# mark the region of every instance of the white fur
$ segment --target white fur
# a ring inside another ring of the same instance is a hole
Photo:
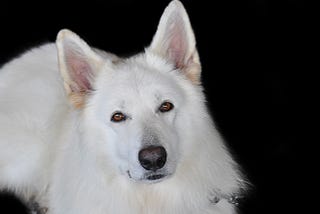
[[[10,190],[27,201],[33,195],[41,205],[49,208],[49,214],[112,214],[228,214],[235,213],[235,207],[222,197],[218,204],[209,203],[211,198],[239,193],[244,184],[236,164],[231,157],[215,127],[207,111],[201,86],[195,80],[200,74],[200,67],[193,34],[187,15],[181,3],[174,0],[168,7],[162,17],[155,37],[151,45],[145,52],[127,59],[121,59],[99,50],[93,50],[72,32],[64,30],[57,36],[58,52],[55,44],[47,44],[31,50],[3,66],[0,71],[0,188]],[[145,170],[140,166],[137,156],[145,135],[158,137],[161,144],[166,148],[168,155],[167,163],[163,169],[168,176],[156,182],[147,181],[144,177]],[[94,90],[85,92],[83,108],[75,108],[68,97],[69,93],[84,92],[73,78],[68,63],[85,63],[84,69],[90,68],[90,77],[80,77],[88,79]],[[163,44],[170,44],[167,23],[176,16],[182,16],[178,19],[184,27],[177,31],[177,38],[182,39],[182,46],[172,47]],[[174,110],[162,114],[156,111],[164,99],[174,102]],[[109,120],[115,110],[120,110],[128,115],[128,119],[120,123],[114,123]],[[76,61],[70,62],[64,58],[70,49],[80,56]],[[165,53],[173,50],[174,54],[167,57]]]

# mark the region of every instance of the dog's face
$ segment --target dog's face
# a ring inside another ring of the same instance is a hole
[[[150,65],[147,58],[152,56],[141,55],[133,59],[125,60],[102,72],[96,84],[96,92],[90,101],[96,113],[96,118],[100,120],[102,116],[106,134],[106,148],[108,148],[109,155],[121,173],[131,179],[142,181],[151,182],[159,181],[173,174],[179,159],[180,149],[180,142],[178,134],[179,126],[178,128],[177,118],[184,103],[183,99],[185,96],[179,84],[174,81],[175,76],[172,66],[167,65],[160,59],[156,59],[158,66],[154,65]]]
[[[180,159],[181,146],[184,142],[180,138],[180,133],[186,131],[181,124],[189,122],[186,107],[186,87],[191,87],[199,84],[200,66],[193,33],[188,17],[181,3],[174,0],[167,8],[162,16],[158,29],[151,44],[144,53],[127,59],[115,59],[104,54],[98,54],[76,35],[68,30],[61,31],[58,35],[57,43],[60,69],[70,101],[74,107],[83,111],[89,116],[91,122],[87,124],[99,124],[99,128],[94,128],[100,132],[99,147],[111,160],[113,168],[123,175],[132,180],[146,182],[158,182],[173,175]]]

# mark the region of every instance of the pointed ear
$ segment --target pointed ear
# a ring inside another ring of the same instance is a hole
[[[94,52],[92,50],[81,38],[72,32],[68,30],[64,29],[59,32],[57,38],[56,42],[58,51],[59,68],[64,81],[64,86],[70,101],[76,108],[80,108],[84,105],[86,96],[92,91],[93,87],[93,82],[95,77],[97,73],[100,69],[102,65],[102,61],[101,57]]]
[[[194,84],[200,84],[201,67],[197,50],[196,45],[194,34],[186,11],[180,1],[174,0],[168,5],[163,14],[159,23],[157,31],[149,48],[153,52],[168,60],[173,63],[176,68],[181,70]]]

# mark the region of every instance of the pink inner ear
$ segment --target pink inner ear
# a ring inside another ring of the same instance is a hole
[[[83,92],[91,90],[92,88],[90,81],[93,75],[91,66],[90,65],[87,61],[87,59],[82,56],[80,56],[76,53],[70,52],[72,53],[67,54],[66,59],[67,68],[69,72],[71,78],[76,84],[77,85],[70,88],[75,92]]]
[[[178,35],[173,35],[173,38],[171,38],[170,46],[168,51],[169,53],[169,57],[174,61],[175,65],[177,68],[181,68],[184,67],[185,55],[186,49],[186,45],[184,41],[185,38],[182,38]]]
[[[184,29],[183,22],[182,20],[178,21],[176,21],[171,28],[167,29],[167,30],[172,32],[167,32],[167,35],[170,35],[168,39],[169,39],[168,56],[169,54],[170,59],[172,59],[175,64],[176,68],[182,68],[185,66],[186,56],[188,48],[187,37],[186,33]],[[181,19],[182,18],[180,16],[179,19]],[[182,25],[177,25],[180,24]]]

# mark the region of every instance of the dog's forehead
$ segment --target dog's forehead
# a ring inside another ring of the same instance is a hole
[[[133,106],[129,103],[134,103],[136,106],[138,102],[142,105],[146,104],[151,105],[157,104],[165,100],[171,100],[173,101],[181,99],[183,91],[178,80],[179,80],[179,76],[171,65],[161,61],[151,62],[147,60],[145,56],[140,56],[135,58],[126,60],[120,63],[113,65],[112,68],[108,67],[104,70],[102,75],[99,76],[97,84],[97,91],[101,91],[103,93],[94,93],[110,105],[114,105],[118,108],[122,106]]]
[[[163,92],[177,90],[178,84],[176,80],[176,73],[171,65],[160,59],[144,55],[141,56],[133,57],[125,60],[112,66],[112,68],[107,68],[102,77],[102,82],[99,86],[113,91],[130,91],[130,93],[136,92],[141,93],[141,91],[148,91],[152,92],[157,91],[161,91]]]

